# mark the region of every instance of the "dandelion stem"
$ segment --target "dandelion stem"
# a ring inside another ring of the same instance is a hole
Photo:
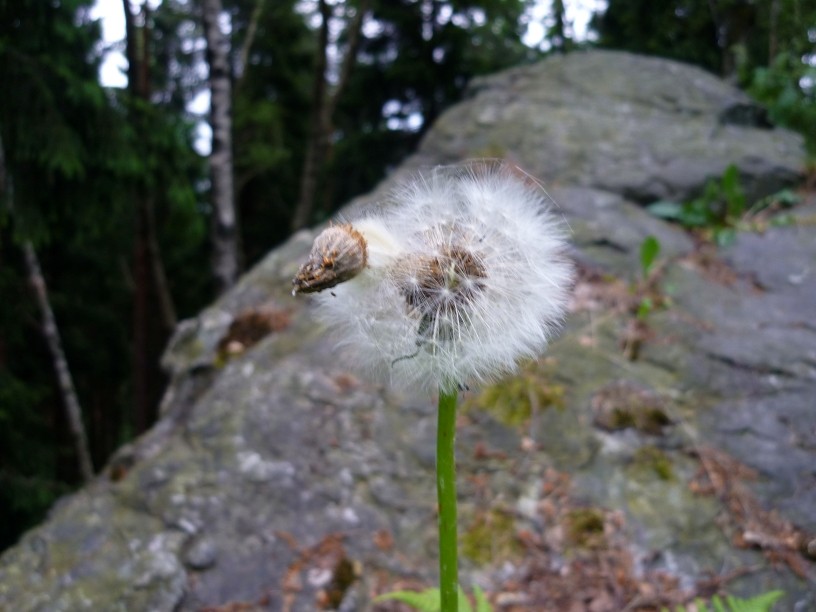
[[[439,514],[439,552],[440,576],[441,612],[457,612],[458,606],[457,508],[455,469],[455,434],[457,391],[447,392],[440,389],[438,408],[437,453],[437,483]]]

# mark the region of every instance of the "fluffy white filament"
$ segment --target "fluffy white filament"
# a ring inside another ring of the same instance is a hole
[[[368,252],[367,265],[357,276],[317,295],[319,316],[333,328],[360,365],[384,375],[400,387],[453,390],[468,383],[489,380],[514,370],[519,358],[540,356],[562,319],[571,285],[572,269],[565,255],[565,228],[549,210],[549,201],[544,191],[505,165],[480,163],[466,166],[438,168],[402,186],[383,210],[351,224],[365,239]]]

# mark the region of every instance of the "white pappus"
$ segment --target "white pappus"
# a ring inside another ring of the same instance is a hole
[[[293,281],[295,293],[319,292],[318,316],[327,323],[360,366],[386,376],[396,386],[452,391],[468,383],[488,381],[514,370],[519,359],[540,356],[562,321],[572,283],[572,267],[566,255],[566,227],[550,210],[550,201],[545,192],[513,167],[500,163],[475,162],[461,166],[436,168],[403,184],[379,211],[350,224],[331,226],[316,238],[310,257]]]

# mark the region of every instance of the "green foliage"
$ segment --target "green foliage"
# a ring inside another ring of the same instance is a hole
[[[333,129],[329,158],[319,177],[313,221],[324,220],[349,199],[374,187],[387,171],[414,150],[425,130],[446,107],[460,100],[471,77],[488,73],[540,56],[522,43],[524,11],[529,1],[482,0],[418,2],[411,0],[371,0],[355,64],[332,117]],[[287,237],[292,212],[301,190],[301,174],[312,124],[311,113],[319,15],[317,4],[289,0],[264,3],[259,14],[257,0],[224,0],[231,17],[232,64],[239,69],[234,76],[233,130],[236,197],[240,213],[243,251],[249,265]],[[329,55],[330,73],[335,74],[348,48],[348,28],[361,3],[352,0],[332,4],[331,32],[337,48]],[[176,0],[173,16],[161,17],[169,39],[180,38],[182,18],[177,15],[191,8]],[[251,43],[244,67],[242,53],[247,42]],[[188,40],[197,30],[188,26],[184,35]],[[164,13],[166,2],[157,9],[157,19]],[[182,79],[177,89],[188,87]]]
[[[111,126],[112,118],[106,109],[104,93],[96,82],[96,60],[90,51],[98,35],[98,27],[83,16],[91,1],[76,0],[55,4],[29,0],[23,3],[0,3],[0,82],[14,85],[5,88],[0,100],[0,139],[5,152],[7,169],[13,178],[17,203],[15,207],[15,236],[39,243],[51,240],[54,226],[75,212],[66,200],[78,194],[77,185],[92,168],[110,170],[109,149],[100,134]]]
[[[0,195],[0,329],[0,503],[0,549],[14,542],[21,531],[37,522],[57,496],[69,491],[77,481],[76,464],[51,361],[40,331],[40,315],[32,297],[19,245],[30,241],[37,251],[85,419],[96,465],[102,465],[112,451],[132,436],[131,323],[133,319],[131,262],[135,230],[134,194],[151,191],[161,251],[181,316],[198,311],[207,296],[205,239],[207,218],[197,186],[203,173],[202,161],[191,148],[193,125],[174,102],[159,62],[152,66],[154,101],[131,100],[127,92],[106,90],[97,83],[99,26],[89,18],[90,0],[51,2],[28,0],[16,3],[0,2],[0,83],[14,83],[0,95],[0,140],[14,200],[13,214],[7,206],[11,189]],[[148,40],[153,52],[163,49],[169,38]],[[159,352],[166,338],[156,334],[154,351]]]
[[[658,217],[678,223],[687,229],[696,230],[719,246],[726,246],[734,241],[738,230],[752,227],[751,219],[766,211],[792,206],[799,201],[799,195],[789,190],[784,190],[761,199],[749,206],[745,195],[741,187],[738,170],[734,165],[730,165],[719,180],[712,180],[708,182],[702,195],[692,200],[682,203],[670,201],[659,201],[648,206],[647,210]],[[777,215],[770,218],[770,223],[776,225],[788,224],[792,222],[792,217],[785,215]]]
[[[635,315],[637,319],[643,321],[647,319],[650,314],[654,311],[655,307],[654,301],[649,295],[645,295],[647,296],[642,297],[638,305]]]
[[[749,599],[743,599],[728,595],[723,599],[715,595],[710,601],[710,607],[701,599],[695,600],[695,607],[698,612],[771,612],[775,602],[783,596],[783,591],[776,590],[764,593]],[[683,606],[677,606],[674,612],[686,612],[687,608]],[[660,612],[672,612],[666,608],[662,608]]]
[[[3,297],[0,307],[0,549],[13,542],[21,531],[32,526],[42,517],[56,497],[70,489],[62,481],[60,471],[63,460],[72,459],[52,430],[51,419],[61,426],[61,419],[47,408],[57,401],[48,361],[44,359],[44,347],[32,341],[33,324],[38,315],[24,279],[15,271],[17,254],[0,244],[0,293]]]
[[[440,597],[440,590],[436,588],[431,588],[420,592],[408,591],[399,591],[380,595],[373,601],[378,602],[392,600],[405,603],[423,612],[441,612]],[[476,606],[473,607],[463,591],[459,588],[458,607],[458,612],[492,612],[492,608],[484,593],[480,587],[474,586],[473,592]]]
[[[0,423],[0,549],[13,542],[22,530],[39,520],[55,497],[69,489],[67,484],[75,481],[73,453],[67,441],[59,397],[55,389],[53,368],[39,331],[40,314],[31,296],[18,244],[24,241],[36,244],[44,269],[59,272],[66,271],[66,252],[75,253],[94,231],[103,236],[112,228],[112,211],[120,212],[115,202],[107,201],[105,212],[97,207],[103,199],[102,190],[88,185],[89,176],[110,175],[116,166],[109,137],[116,125],[96,76],[97,62],[92,50],[100,30],[86,17],[90,1],[74,0],[49,4],[32,0],[16,3],[0,2],[0,83],[6,84],[0,97],[0,141],[8,182],[0,200],[0,296]],[[55,291],[57,319],[64,317],[63,304],[81,284],[89,282],[99,270],[85,265],[66,292]],[[9,207],[13,186],[14,210]],[[80,227],[83,240],[73,231]]]
[[[308,27],[303,15],[297,12],[295,0],[265,2],[257,22],[248,63],[233,88],[233,131],[236,204],[239,208],[244,255],[248,264],[258,260],[273,246],[288,237],[291,215],[299,194],[301,169],[310,128],[310,110],[315,53],[316,34]],[[228,0],[223,3],[232,15],[232,46],[235,56],[246,43],[257,2],[253,0]]]
[[[524,12],[528,1],[478,0],[419,2],[412,0],[373,0],[371,20],[379,26],[365,30],[360,45],[357,64],[345,93],[339,103],[336,127],[343,137],[337,143],[330,173],[335,178],[335,203],[343,202],[375,184],[392,167],[414,150],[423,134],[446,108],[461,99],[469,82],[474,76],[486,74],[540,57],[539,53],[528,48],[522,43]]]
[[[598,34],[598,46],[669,58],[695,64],[723,77],[734,78],[769,110],[770,118],[779,124],[798,131],[804,136],[811,156],[816,154],[816,64],[814,57],[813,25],[816,21],[816,3],[799,0],[776,0],[770,3],[739,0],[719,0],[715,7],[708,0],[673,0],[657,3],[646,0],[609,0],[605,11],[594,16],[592,23]]]
[[[705,0],[653,2],[649,0],[609,0],[605,12],[595,16],[592,23],[598,34],[598,43],[600,47],[624,50],[647,55],[656,55],[699,65],[713,72],[718,72],[722,65],[722,51],[718,43],[717,24],[713,21],[709,5]],[[731,0],[724,3],[724,9],[737,2]]]
[[[0,412],[0,422],[3,426],[0,443],[7,446],[2,458],[4,466],[0,470],[0,515],[0,548],[16,540],[20,531],[34,526],[48,510],[58,497],[70,491],[70,487],[54,475],[59,461],[75,461],[66,453],[57,452],[49,443],[46,426],[34,414],[24,414],[25,410],[35,409],[40,403],[42,390],[32,389],[30,383],[13,378],[7,373],[0,372],[0,402],[9,412]]]
[[[660,241],[655,237],[649,234],[641,244],[639,253],[640,257],[641,274],[644,279],[648,277],[660,252]]]
[[[639,250],[640,272],[640,279],[631,289],[639,298],[635,315],[638,320],[645,321],[658,305],[664,303],[662,299],[655,300],[655,280],[652,276],[661,248],[660,242],[656,237],[649,235],[642,242]]]
[[[729,165],[720,179],[708,181],[702,196],[684,203],[668,201],[659,201],[646,208],[656,216],[677,222],[689,229],[706,229],[716,244],[723,246],[731,243],[735,237],[736,225],[746,209],[746,199],[739,182],[739,172],[735,165]]]
[[[423,122],[421,131],[425,130],[445,107],[459,99],[470,77],[515,64],[535,56],[521,41],[524,2],[510,3],[499,0],[468,0],[456,2],[435,2],[428,6],[419,5],[411,0],[386,0],[374,3],[372,16],[382,27],[364,37],[361,45],[360,64],[354,83],[355,92],[376,80],[384,89],[376,92],[371,110],[376,112],[370,117],[380,125],[386,119],[397,129],[417,130],[394,125],[418,112]],[[386,118],[382,114],[383,105],[390,101],[396,102]],[[367,89],[369,98],[375,90]]]
[[[800,132],[804,137],[808,153],[812,156],[816,156],[816,65],[803,61],[800,56],[792,52],[782,52],[775,57],[770,65],[756,67],[746,79],[747,89],[755,98],[767,106],[771,120],[778,124]]]

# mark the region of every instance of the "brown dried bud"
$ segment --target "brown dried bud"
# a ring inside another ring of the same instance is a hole
[[[293,294],[318,292],[333,287],[354,277],[363,270],[367,262],[367,244],[361,233],[348,224],[331,226],[319,234],[315,240],[307,262],[302,266],[293,280]]]

